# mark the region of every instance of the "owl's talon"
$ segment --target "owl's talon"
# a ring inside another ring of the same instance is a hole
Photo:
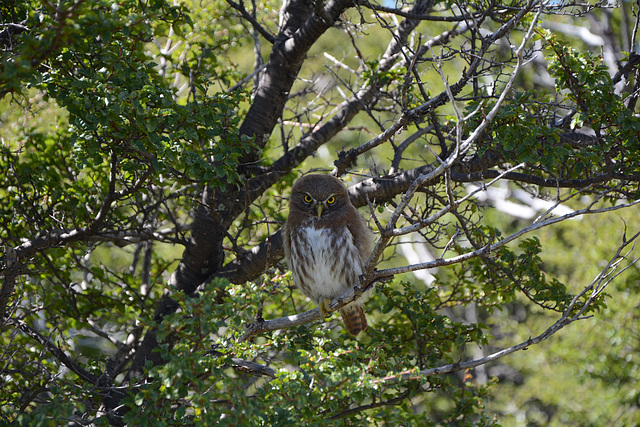
[[[326,299],[323,299],[319,302],[318,307],[323,318],[326,318],[331,316],[330,307],[331,301],[332,300],[324,298]]]

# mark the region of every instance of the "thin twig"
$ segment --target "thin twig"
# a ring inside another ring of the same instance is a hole
[[[65,366],[84,380],[94,385],[97,385],[100,377],[91,373],[80,366],[80,364],[75,361],[70,357],[61,349],[57,346],[48,338],[44,336],[39,332],[32,328],[23,321],[13,318],[7,319],[7,323],[17,328],[30,337],[34,339],[38,342],[57,359]]]
[[[240,12],[243,18],[250,22],[254,29],[260,33],[266,40],[272,44],[275,42],[275,37],[270,33],[258,22],[254,18],[245,8],[243,2],[237,3],[231,0],[227,0],[227,3],[232,7]]]

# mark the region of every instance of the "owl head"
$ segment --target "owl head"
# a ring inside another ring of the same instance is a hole
[[[290,212],[295,212],[303,215],[307,217],[324,218],[330,217],[337,212],[344,212],[345,207],[352,206],[348,194],[344,185],[340,180],[330,175],[312,174],[308,174],[298,179],[292,188],[290,202]]]

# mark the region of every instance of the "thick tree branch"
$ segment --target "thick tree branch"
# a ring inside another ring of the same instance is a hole
[[[228,279],[231,283],[238,284],[253,280],[260,276],[271,266],[275,264],[284,257],[284,252],[282,240],[282,231],[278,230],[264,241],[255,246],[240,257],[226,264],[211,277],[207,281],[209,284],[216,277]]]
[[[602,173],[589,178],[576,179],[546,178],[524,173],[513,172],[505,175],[504,179],[510,180],[515,182],[533,184],[541,187],[554,188],[584,188],[596,184],[601,184],[615,180],[640,182],[640,175],[634,174],[634,175],[612,172]],[[471,173],[462,173],[454,171],[451,172],[453,180],[459,182],[478,182],[488,179],[492,179],[500,175],[500,172],[495,170],[488,170]]]
[[[253,101],[239,130],[240,134],[252,137],[260,149],[264,146],[275,126],[288,99],[289,93],[310,48],[325,31],[330,28],[343,11],[352,6],[351,0],[336,0],[328,2],[324,7],[322,17],[315,13],[313,8],[308,2],[300,0],[292,0],[286,3],[286,8],[284,12],[286,19],[278,35],[275,40],[267,66],[262,74],[259,85],[255,91]],[[244,163],[250,165],[258,161],[257,152],[242,159]]]
[[[6,315],[6,309],[15,287],[15,281],[18,274],[19,266],[17,254],[13,248],[9,247],[5,247],[3,256],[0,260],[4,262],[4,265],[0,271],[2,271],[2,282],[0,286],[0,319],[3,319]]]

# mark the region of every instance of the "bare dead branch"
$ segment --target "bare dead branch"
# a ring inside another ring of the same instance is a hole
[[[407,372],[389,376],[382,379],[381,381],[388,381],[402,379],[407,379],[452,373],[463,370],[469,369],[495,361],[515,352],[520,350],[524,350],[543,341],[570,324],[576,321],[585,319],[584,312],[595,300],[600,294],[600,292],[592,294],[578,311],[572,309],[584,294],[595,289],[597,283],[602,283],[602,278],[608,276],[611,270],[615,268],[621,260],[626,259],[626,256],[621,255],[622,250],[626,247],[640,235],[640,232],[629,239],[625,239],[609,262],[596,277],[591,284],[585,287],[582,292],[575,296],[562,315],[562,316],[541,334],[516,345],[509,347],[482,358],[446,365],[440,367],[427,369],[415,372]],[[620,273],[638,262],[640,259],[637,258],[629,262],[625,268],[613,277],[617,277]],[[607,280],[607,285],[612,280]]]
[[[378,136],[362,146],[345,153],[340,153],[337,159],[334,163],[335,167],[331,174],[335,176],[340,176],[350,167],[354,165],[358,155],[387,141],[401,129],[413,121],[423,117],[440,106],[445,104],[461,92],[482,62],[482,58],[491,45],[513,27],[519,23],[523,17],[539,4],[539,0],[532,0],[513,17],[496,31],[485,38],[479,51],[469,68],[455,84],[447,85],[447,89],[443,91],[438,95],[419,106],[411,110],[403,112],[395,122]],[[522,66],[522,51],[526,43],[531,37],[535,25],[530,25],[527,35],[518,49],[518,62],[510,80],[495,106],[474,132],[467,140],[467,149],[493,120],[515,81],[515,77]],[[539,8],[534,23],[541,12]],[[431,44],[427,43],[428,48],[432,48]]]

